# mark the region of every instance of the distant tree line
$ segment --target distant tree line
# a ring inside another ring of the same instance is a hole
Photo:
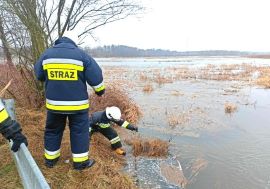
[[[182,51],[184,52],[166,50],[158,49],[145,49],[147,50],[121,45],[109,45],[111,46],[107,46],[92,48],[86,47],[85,50],[90,54],[95,57],[166,57],[187,56],[242,56],[251,55],[255,53],[250,52],[232,51],[220,50],[198,51]]]

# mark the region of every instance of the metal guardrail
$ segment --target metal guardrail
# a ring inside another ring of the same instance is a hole
[[[17,169],[21,178],[24,189],[50,189],[50,187],[44,177],[36,163],[28,149],[25,145],[26,144],[21,144],[20,149],[15,153],[11,152],[12,154],[17,167]],[[8,99],[3,101],[7,110],[12,119],[16,120],[15,111],[15,104],[13,99]],[[12,145],[12,141],[11,140],[10,145],[11,146]]]

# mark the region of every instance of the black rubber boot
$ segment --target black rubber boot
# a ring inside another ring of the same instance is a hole
[[[95,161],[94,159],[89,159],[83,162],[73,162],[73,166],[75,170],[82,170],[90,167],[94,165]]]
[[[53,168],[55,166],[59,159],[59,156],[58,158],[51,160],[45,158],[45,163],[46,167],[51,168]]]

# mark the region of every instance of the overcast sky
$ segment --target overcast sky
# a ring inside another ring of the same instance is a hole
[[[270,51],[270,0],[143,0],[142,2],[146,9],[145,13],[137,17],[130,17],[124,20],[110,24],[95,31],[95,35],[98,39],[96,42],[92,41],[90,46],[98,46],[114,44],[126,45],[145,49],[150,48],[158,48],[181,51],[198,50],[230,50],[253,51]]]

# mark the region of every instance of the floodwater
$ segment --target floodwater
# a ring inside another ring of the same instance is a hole
[[[138,73],[149,69],[182,65],[194,66],[212,64],[243,64],[270,65],[270,60],[241,58],[214,58],[190,57],[190,58],[150,60],[144,59],[124,59],[120,61],[116,59],[103,59],[98,61],[101,66],[120,66],[132,70],[123,78],[137,82],[134,87],[129,90],[129,94],[142,109],[143,115],[138,124],[140,134],[147,137],[156,137],[170,142],[170,153],[168,158],[162,159],[128,156],[128,165],[126,170],[131,172],[136,178],[140,188],[181,188],[178,184],[173,182],[163,174],[161,165],[165,164],[177,167],[180,162],[182,170],[188,182],[185,188],[192,189],[270,189],[270,90],[263,89],[257,86],[238,81],[191,80],[183,80],[161,85],[153,83],[154,89],[150,94],[142,92],[143,81],[134,79]],[[223,105],[228,102],[237,105],[237,110],[229,115],[225,113]],[[169,121],[170,117],[178,117],[180,121],[176,125],[170,126]]]

